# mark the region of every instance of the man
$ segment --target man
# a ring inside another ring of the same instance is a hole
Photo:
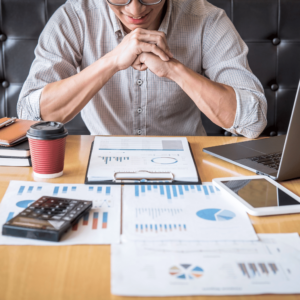
[[[42,33],[35,51],[36,56],[19,98],[17,110],[20,118],[68,122],[80,112],[91,134],[186,135],[206,135],[201,119],[201,111],[216,124],[236,134],[241,134],[250,138],[257,138],[266,125],[266,117],[267,105],[261,84],[251,71],[247,61],[247,47],[224,12],[204,0],[70,0],[55,12]]]

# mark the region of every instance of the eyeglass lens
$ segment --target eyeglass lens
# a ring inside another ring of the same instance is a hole
[[[157,4],[161,2],[161,0],[142,0],[140,1],[142,4],[151,5]],[[128,2],[128,0],[110,0],[108,1],[112,4],[119,5],[126,5]]]

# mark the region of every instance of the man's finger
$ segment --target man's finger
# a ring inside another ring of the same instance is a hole
[[[144,53],[143,53],[139,55],[136,59],[132,65],[133,68],[140,71],[144,71],[148,68],[144,62],[145,62],[144,55]]]
[[[170,50],[167,41],[166,37],[164,33],[159,31],[142,29],[143,28],[139,28],[134,30],[131,34],[132,37],[137,39],[140,41],[151,43],[154,43],[164,51],[168,54],[169,57],[173,58],[173,55]]]
[[[158,56],[164,61],[169,61],[169,56],[162,50],[154,44],[151,44],[142,42],[139,44],[140,54],[143,52],[149,52],[154,54]]]
[[[164,51],[169,57],[173,58],[173,55],[170,50],[169,47],[164,39],[161,35],[160,35],[142,34],[139,35],[139,40],[143,42],[148,43],[154,44],[156,45]]]

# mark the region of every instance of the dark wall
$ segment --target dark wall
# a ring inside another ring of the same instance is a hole
[[[289,120],[300,75],[300,0],[212,0],[211,3],[224,9],[233,22],[241,36],[249,47],[248,61],[252,70],[262,83],[268,102],[268,124],[263,135],[271,135],[284,134],[287,130]],[[1,45],[0,52],[0,111],[0,117],[9,116],[16,116],[16,105],[21,88],[28,74],[30,66],[34,58],[34,50],[40,33],[48,20],[56,9],[66,1],[64,0],[0,0],[0,41]],[[89,134],[80,116],[78,116],[67,124],[70,134]],[[209,135],[224,135],[224,130],[214,124],[203,115],[205,127]]]

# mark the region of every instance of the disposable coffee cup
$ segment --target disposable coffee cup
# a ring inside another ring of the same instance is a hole
[[[35,177],[46,178],[55,178],[63,175],[65,150],[66,138],[69,132],[65,129],[64,124],[57,122],[44,121],[35,124],[31,126],[27,133],[30,148],[33,171]]]

